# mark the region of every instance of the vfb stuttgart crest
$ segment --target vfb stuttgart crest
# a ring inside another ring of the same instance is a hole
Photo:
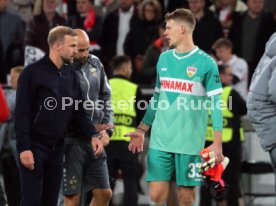
[[[91,73],[94,77],[97,77],[97,72],[96,68],[92,67],[91,69],[91,67],[89,68]]]
[[[197,68],[190,66],[188,66],[187,69],[187,76],[191,78],[192,77],[194,76],[197,71]]]

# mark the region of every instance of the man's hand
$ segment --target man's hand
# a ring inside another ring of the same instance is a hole
[[[224,157],[222,153],[222,148],[221,144],[218,144],[214,143],[212,144],[208,147],[206,148],[209,149],[209,150],[214,152],[215,163],[219,163],[223,161]]]
[[[91,143],[92,145],[93,150],[95,155],[98,155],[102,153],[104,149],[103,148],[103,144],[99,138],[97,137],[92,137]]]
[[[202,151],[201,149],[200,155],[204,160],[204,162],[200,164],[200,170],[199,168],[200,173],[204,173],[205,172],[211,168],[214,168],[216,164],[215,163],[215,159],[214,152],[209,150],[210,149],[203,149]]]
[[[229,158],[225,157],[224,158],[222,162],[216,163],[214,162],[216,161],[215,159],[214,152],[209,150],[209,148],[204,148],[206,149],[201,150],[200,155],[204,161],[200,166],[199,171],[203,176],[204,178],[208,178],[214,181],[219,181],[221,178],[223,173],[229,162]]]
[[[34,163],[35,165],[33,154],[31,150],[27,150],[20,153],[20,160],[23,166],[30,170],[34,170]]]
[[[132,139],[131,140],[129,144],[128,149],[134,153],[143,151],[144,137],[145,133],[139,129],[138,128],[135,132],[131,132],[124,135],[124,136],[128,136]]]
[[[110,140],[110,138],[106,131],[107,130],[104,130],[100,132],[101,138],[100,136],[100,141],[101,141],[104,147],[108,145]]]

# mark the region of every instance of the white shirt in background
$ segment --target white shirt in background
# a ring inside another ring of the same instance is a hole
[[[219,63],[225,64],[231,67],[233,75],[235,75],[240,81],[234,85],[231,86],[246,100],[248,91],[248,66],[247,62],[243,59],[236,56],[237,55],[232,55],[232,58],[227,62],[226,63],[219,61]]]
[[[120,8],[119,11],[119,19],[118,36],[116,50],[116,55],[124,55],[124,51],[123,47],[125,40],[126,37],[130,29],[130,21],[133,15],[134,11],[134,7],[132,6],[127,12],[123,12]]]

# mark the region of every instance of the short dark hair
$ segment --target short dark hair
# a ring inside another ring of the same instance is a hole
[[[165,15],[165,21],[167,22],[169,20],[180,20],[186,22],[189,27],[190,27],[191,31],[193,31],[195,27],[196,22],[195,17],[191,11],[187,9],[181,8],[182,9],[177,9],[174,11]]]
[[[130,62],[131,62],[131,61],[130,57],[129,57],[125,55],[120,55],[122,56],[117,56],[113,57],[111,63],[111,67],[113,71],[119,70],[123,64]]]
[[[231,40],[227,39],[229,38],[224,38],[224,37],[222,38],[218,38],[220,39],[216,40],[212,47],[213,50],[217,50],[216,49],[224,47],[232,49],[233,48],[233,44],[232,44]]]
[[[49,32],[47,41],[50,48],[58,41],[59,41],[63,42],[66,35],[73,36],[77,36],[76,32],[71,28],[66,26],[57,26],[53,28],[49,31]]]

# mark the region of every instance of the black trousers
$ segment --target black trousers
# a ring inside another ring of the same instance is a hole
[[[60,186],[62,174],[62,163],[64,152],[64,146],[61,144],[55,147],[48,147],[38,144],[34,144],[36,145],[32,145],[32,151],[34,156],[35,166],[34,170],[29,170],[20,163],[21,188],[22,192],[22,197],[21,206],[56,206],[57,204]]]
[[[1,162],[3,174],[3,178],[5,187],[5,190],[7,198],[7,202],[9,206],[17,206],[20,204],[21,196],[21,191],[19,185],[20,185],[20,181],[19,170],[14,156],[10,151],[10,154],[6,154],[1,157]]]
[[[123,206],[137,206],[138,202],[137,180],[138,174],[137,175],[138,158],[138,154],[131,153],[128,149],[128,142],[122,141],[110,141],[109,145],[106,147],[107,161],[109,172],[111,189],[113,190],[115,186],[115,182],[118,175],[119,168],[122,172],[122,176],[124,184],[124,193]]]
[[[226,199],[228,206],[239,206],[239,198],[241,195],[240,183],[241,175],[241,158],[242,150],[241,143],[239,142],[230,142],[228,143],[223,143],[223,154],[230,159],[230,161],[224,172],[222,177],[224,181],[228,183],[230,186],[229,192],[226,198]],[[211,206],[211,202],[212,198],[210,194],[209,190],[202,186],[200,189],[200,206]]]

